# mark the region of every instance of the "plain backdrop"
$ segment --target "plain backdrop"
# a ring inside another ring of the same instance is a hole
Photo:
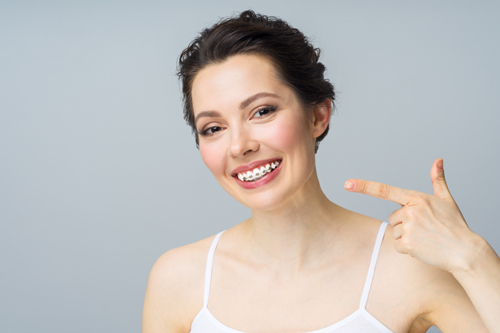
[[[350,178],[362,178],[432,194],[429,172],[434,159],[443,157],[448,185],[471,229],[486,239],[499,253],[500,247],[500,222],[498,217],[499,159],[500,3],[496,1],[200,1],[18,1],[0,1],[0,332],[139,332],[148,273],[155,261],[164,251],[211,236],[248,218],[252,213],[222,190],[202,162],[189,128],[183,122],[180,86],[175,75],[178,55],[201,30],[223,17],[248,9],[282,18],[305,33],[323,51],[321,60],[328,68],[327,76],[334,84],[338,93],[337,110],[332,118],[330,133],[321,145],[317,157],[317,167],[323,190],[331,200],[349,209],[384,220],[399,205],[343,190],[343,183]]]

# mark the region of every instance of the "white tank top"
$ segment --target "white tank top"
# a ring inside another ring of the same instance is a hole
[[[365,309],[372,281],[376,263],[385,230],[388,224],[387,222],[383,222],[380,226],[373,252],[359,307],[356,311],[338,322],[327,327],[306,333],[329,333],[333,332],[338,333],[394,333],[374,317]],[[216,319],[207,308],[211,279],[213,256],[219,239],[224,230],[216,235],[209,250],[206,266],[204,294],[204,302],[203,307],[193,320],[190,333],[246,333],[241,331],[228,327]]]

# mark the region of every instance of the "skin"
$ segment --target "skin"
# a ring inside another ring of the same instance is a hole
[[[341,320],[357,310],[380,221],[345,209],[330,201],[322,192],[316,172],[314,148],[315,139],[325,130],[330,118],[330,101],[326,100],[315,107],[304,108],[291,88],[279,80],[271,61],[257,55],[236,55],[221,63],[209,65],[200,71],[195,78],[192,89],[193,107],[198,131],[210,134],[200,137],[200,152],[204,162],[221,186],[234,198],[252,210],[252,217],[227,230],[221,237],[215,252],[208,310],[224,325],[245,332],[307,332],[323,328]],[[403,207],[391,214],[380,251],[366,310],[394,332],[425,332],[433,324],[445,332],[489,332],[498,332],[499,323],[494,313],[500,313],[500,259],[484,240],[469,229],[447,189],[441,159],[434,161],[431,171],[434,195],[404,190],[365,180],[351,179],[345,186],[349,191],[371,195],[400,203]],[[143,332],[189,332],[191,324],[203,305],[203,288],[206,257],[214,236],[168,251],[155,264],[151,272],[145,298],[143,318]],[[281,170],[276,178],[264,186],[250,190],[242,188],[231,175],[236,167],[268,158],[282,158]],[[243,101],[262,92],[273,94],[255,99],[241,108]]]

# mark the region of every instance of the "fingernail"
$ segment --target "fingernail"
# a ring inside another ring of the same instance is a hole
[[[437,167],[437,168],[442,169],[443,169],[443,160],[442,158],[439,162],[438,160]]]
[[[344,187],[348,190],[353,190],[355,187],[355,183],[351,181],[346,181],[346,184],[345,182]]]

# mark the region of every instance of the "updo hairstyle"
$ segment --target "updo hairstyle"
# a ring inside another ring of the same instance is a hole
[[[271,60],[277,70],[279,79],[292,89],[305,109],[320,104],[328,97],[331,101],[333,110],[335,97],[334,86],[324,77],[325,67],[319,60],[320,56],[320,49],[313,47],[303,33],[278,18],[257,14],[249,9],[236,17],[223,19],[209,28],[203,30],[199,36],[195,38],[181,54],[179,58],[177,75],[182,83],[184,110],[184,118],[192,130],[196,138],[196,146],[199,147],[199,140],[195,124],[192,103],[192,87],[193,81],[198,72],[208,65],[220,63],[237,54],[256,54],[264,56]],[[329,124],[325,131],[316,139],[315,152],[317,152],[320,143],[329,132]]]

